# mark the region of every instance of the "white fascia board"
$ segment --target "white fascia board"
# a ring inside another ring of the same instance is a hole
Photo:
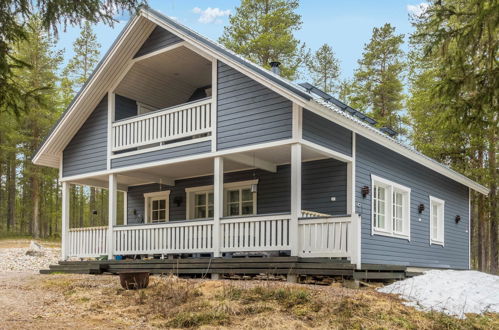
[[[135,27],[142,17],[141,15],[136,15],[121,34],[119,38],[115,43],[113,47],[99,65],[96,71],[92,74],[91,78],[83,88],[69,108],[63,114],[61,118],[42,145],[33,158],[32,162],[37,165],[53,166],[54,162],[45,159],[51,155],[47,151],[48,146],[54,143],[60,130],[67,126],[67,123],[74,120],[71,115],[76,109],[80,107],[81,103],[87,101],[89,91],[95,82],[101,78],[102,73],[109,65],[111,60],[118,49],[120,49],[123,43],[128,37],[130,33]]]

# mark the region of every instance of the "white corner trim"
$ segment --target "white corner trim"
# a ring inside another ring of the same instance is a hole
[[[217,150],[217,122],[218,116],[217,118],[218,110],[217,102],[218,90],[218,62],[215,58],[212,61],[212,87],[211,85],[212,92],[211,99],[212,97],[211,120],[211,136],[212,142],[211,151],[214,152]]]
[[[302,139],[303,125],[303,108],[297,104],[298,103],[293,102],[292,107],[292,137],[295,139]]]
[[[112,147],[113,143],[112,125],[115,119],[115,94],[111,91],[110,90],[107,94],[108,112],[107,121],[108,119],[107,132],[107,170],[111,170],[111,167]]]

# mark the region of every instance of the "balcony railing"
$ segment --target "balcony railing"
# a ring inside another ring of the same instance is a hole
[[[133,149],[146,146],[171,142],[188,138],[194,138],[199,135],[210,133],[212,125],[211,120],[211,109],[212,100],[209,98],[153,112],[114,122],[112,125],[112,151],[114,152]]]

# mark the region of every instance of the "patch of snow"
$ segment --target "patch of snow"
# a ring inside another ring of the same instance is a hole
[[[441,312],[461,318],[466,318],[465,314],[470,313],[482,314],[486,312],[490,312],[499,313],[499,276],[492,275],[476,271],[431,270],[419,276],[396,282],[390,285],[377,289],[379,292],[397,294],[402,298],[407,300],[406,305],[415,307],[420,310],[428,311],[432,310]]]
[[[4,248],[0,249],[0,272],[28,272],[37,273],[42,269],[48,269],[49,265],[53,264],[57,264],[60,258],[60,249],[52,248],[42,248],[38,251],[34,250],[30,248]],[[37,253],[31,253],[33,252],[39,252]]]

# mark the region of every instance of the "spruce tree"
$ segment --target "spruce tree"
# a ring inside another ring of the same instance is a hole
[[[121,12],[133,12],[147,1],[143,0],[80,0],[76,1],[70,0],[44,1],[26,0],[2,0],[0,5],[0,110],[18,114],[29,109],[28,102],[37,101],[40,96],[40,89],[30,89],[26,90],[25,86],[20,86],[15,78],[15,72],[16,68],[29,66],[21,59],[16,57],[13,48],[16,43],[26,41],[29,33],[25,27],[35,12],[40,19],[44,31],[56,32],[60,26],[79,25],[86,20],[93,23],[101,22],[111,25],[116,22],[115,15]]]
[[[432,79],[425,86],[425,98],[421,97],[423,88],[416,85],[416,92],[411,97],[410,108],[411,117],[419,127],[417,134],[422,136],[431,134],[430,129],[436,125],[441,129],[447,129],[450,125],[453,132],[459,132],[465,136],[460,142],[452,138],[446,138],[440,147],[443,154],[447,154],[450,148],[444,145],[464,145],[465,162],[466,168],[464,172],[483,184],[488,185],[490,192],[486,201],[481,194],[472,194],[474,203],[473,211],[474,219],[473,223],[478,223],[471,236],[477,241],[473,246],[475,264],[479,269],[494,272],[498,271],[499,255],[498,251],[499,217],[497,189],[499,184],[499,174],[497,168],[497,159],[499,120],[499,65],[497,60],[499,51],[499,2],[495,0],[444,0],[431,2],[424,14],[413,18],[416,31],[411,39],[412,43],[419,48],[420,58],[432,64],[423,69],[421,75],[432,75]],[[424,108],[430,108],[435,115],[433,126],[422,122]],[[449,165],[458,169],[463,160],[450,160]]]
[[[335,56],[332,48],[327,44],[323,44],[310,58],[307,62],[307,67],[314,84],[315,85],[327,93],[334,92],[334,94],[338,95],[340,85],[338,81],[340,70],[339,62]]]
[[[288,78],[293,79],[297,76],[298,70],[308,55],[303,44],[294,37],[293,33],[301,27],[301,16],[295,12],[299,4],[298,0],[242,0],[240,6],[236,8],[236,14],[229,16],[229,25],[225,27],[224,32],[219,42],[236,53],[264,67],[269,68],[269,63],[273,61],[282,62],[281,75]]]
[[[406,121],[403,111],[403,82],[404,62],[403,60],[404,54],[401,48],[404,36],[395,34],[395,28],[388,23],[379,28],[374,28],[370,42],[365,45],[362,57],[358,62],[359,67],[355,72],[352,84],[352,93],[348,100],[351,106],[367,113],[377,121],[379,126],[386,126],[394,129],[401,133],[405,132],[404,125]]]

